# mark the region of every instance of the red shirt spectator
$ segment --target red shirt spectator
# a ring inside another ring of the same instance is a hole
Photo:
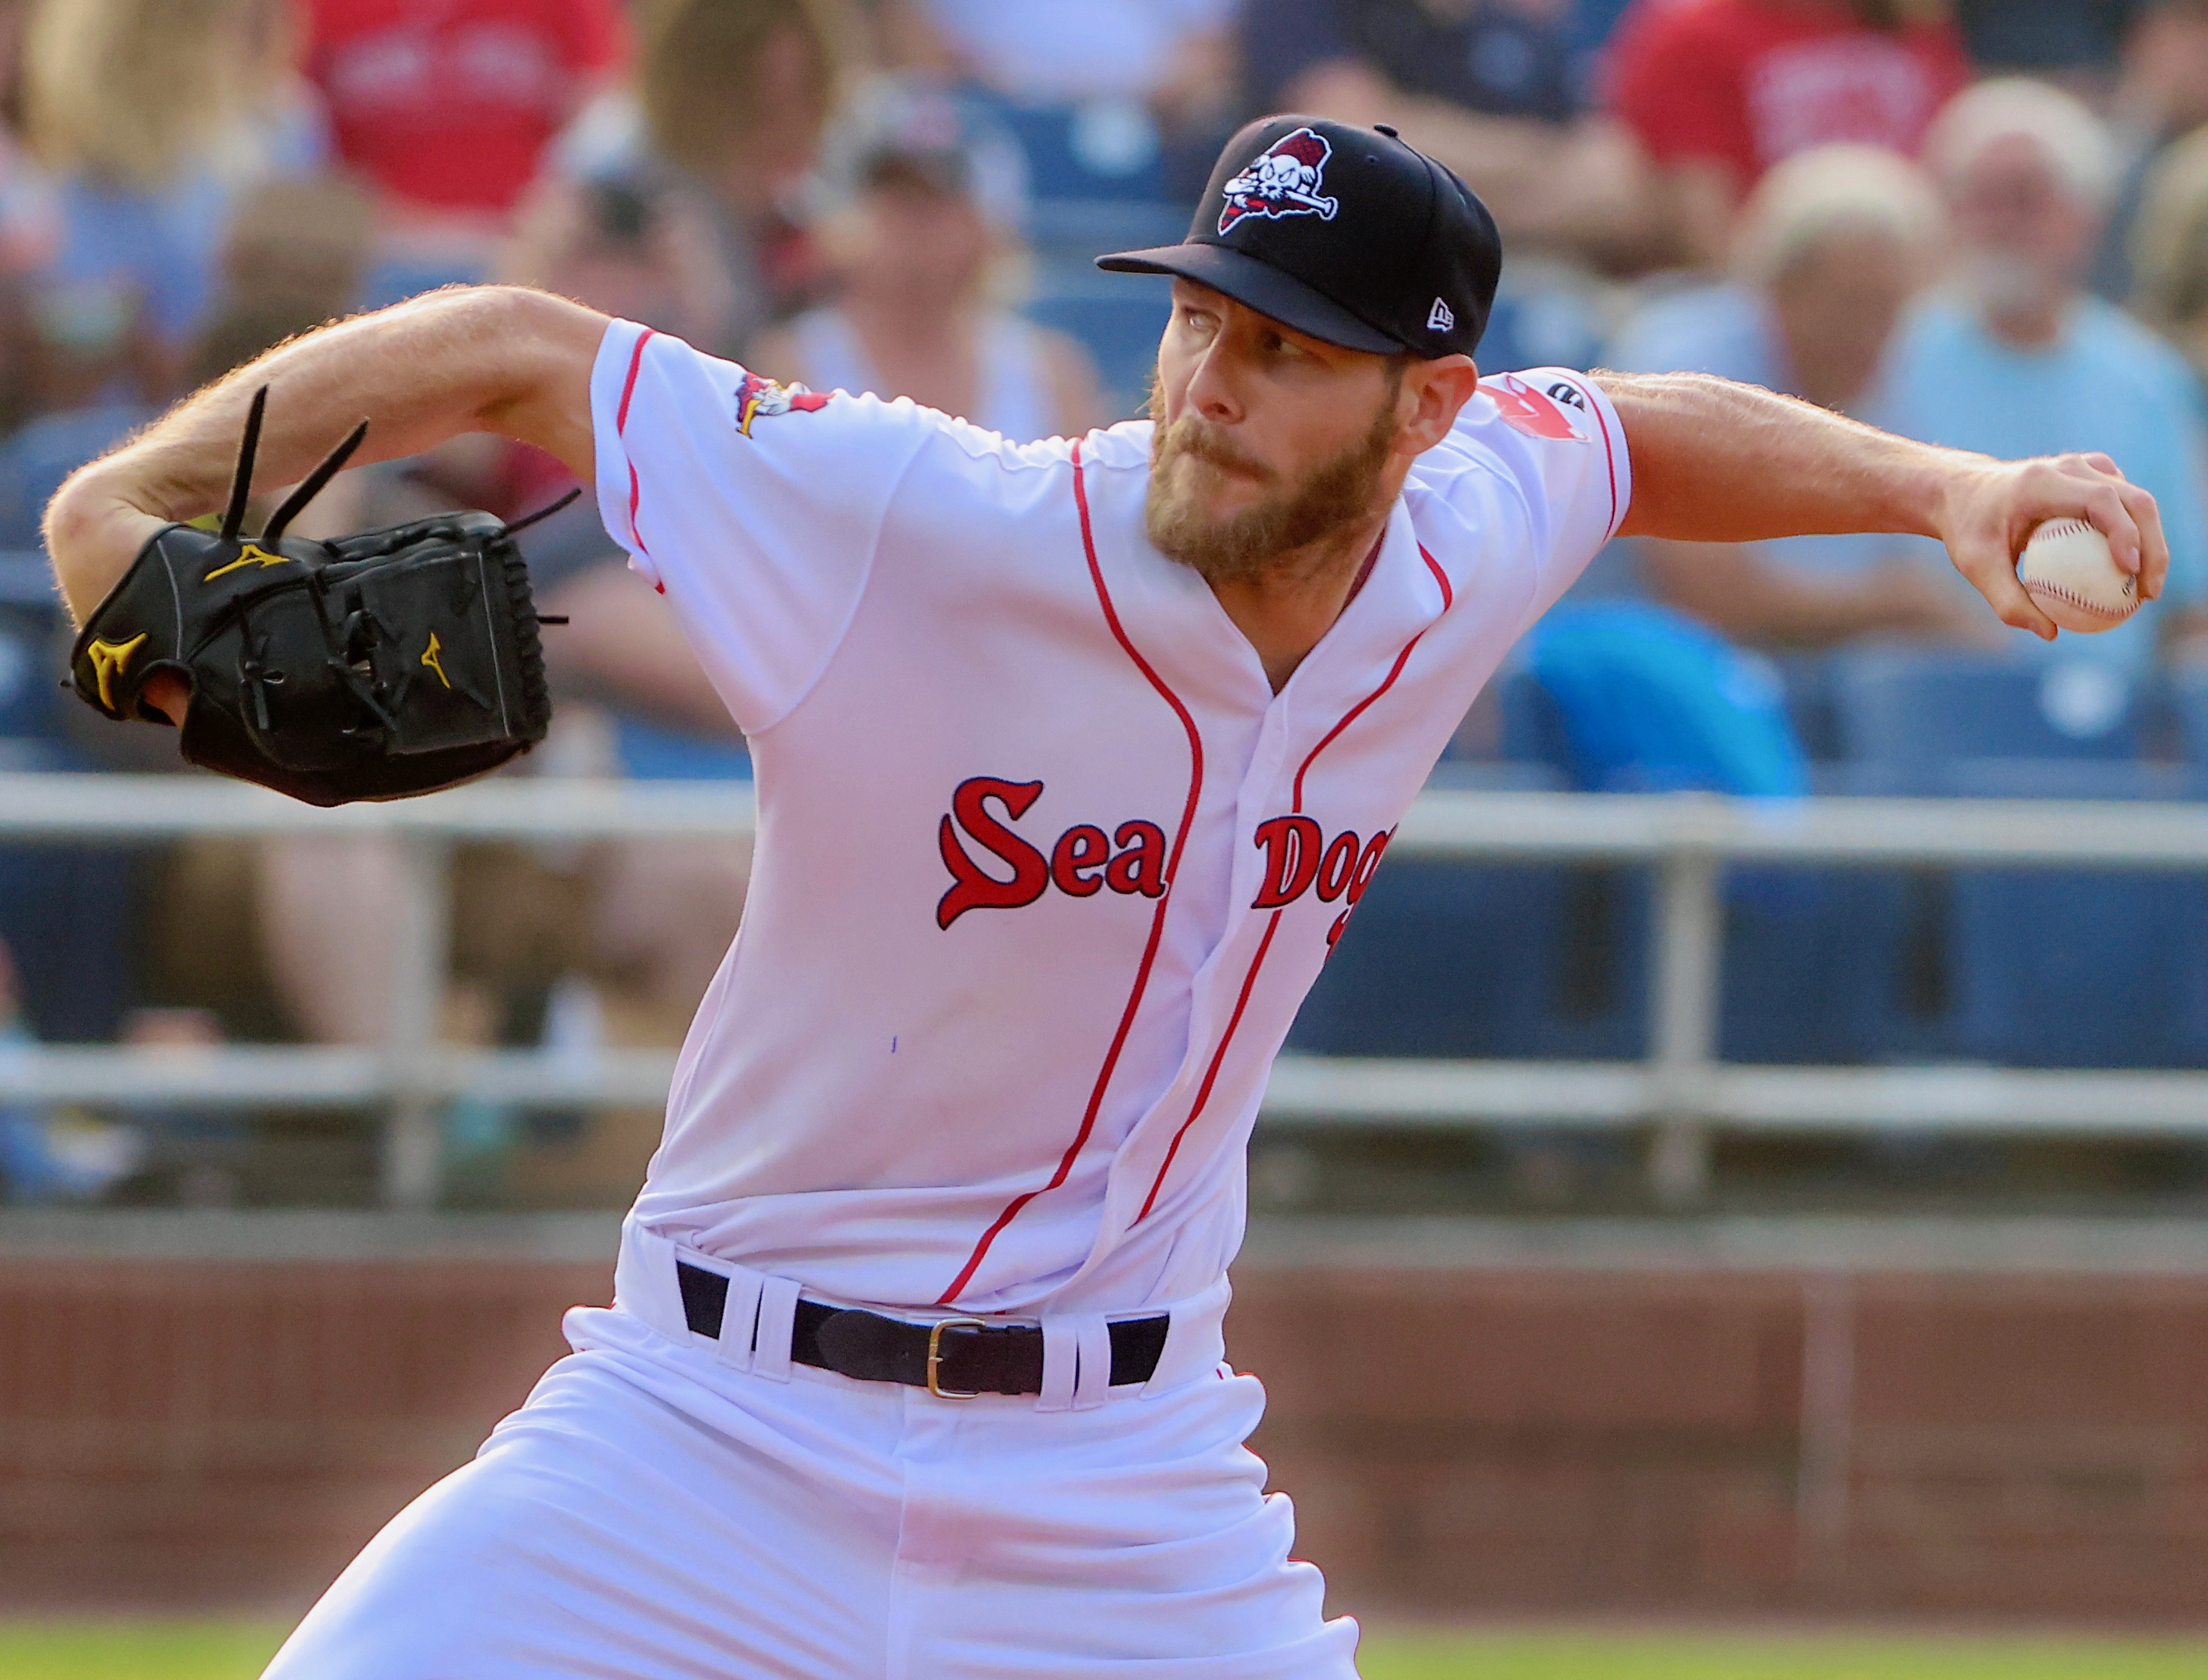
[[[314,30],[307,70],[326,97],[339,153],[389,194],[434,209],[505,213],[536,174],[540,151],[573,112],[583,97],[621,60],[625,41],[620,0],[308,0]]]
[[[1939,108],[1970,79],[1961,37],[1944,19],[1875,27],[1868,17],[1902,8],[1838,0],[1640,0],[1617,36],[1611,69],[1612,103],[1659,166],[1716,164],[1730,171],[1733,194],[1743,193],[1769,166],[1811,147],[1839,141],[1869,143],[1913,156]]]

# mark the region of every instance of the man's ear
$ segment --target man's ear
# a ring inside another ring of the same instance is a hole
[[[1428,360],[1413,360],[1406,372],[1403,386],[1400,438],[1414,453],[1422,453],[1437,444],[1449,434],[1463,406],[1475,394],[1479,375],[1473,358],[1461,354]]]

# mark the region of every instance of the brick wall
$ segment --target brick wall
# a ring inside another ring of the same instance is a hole
[[[1232,1358],[1266,1378],[1271,1412],[1257,1444],[1300,1510],[1301,1552],[1329,1568],[1337,1606],[1449,1611],[1649,1610],[2187,1617],[2208,1615],[2208,1275],[1967,1275],[1272,1264],[1245,1269],[1229,1332]],[[559,1351],[561,1310],[609,1291],[603,1261],[514,1259],[184,1260],[0,1257],[0,1605],[303,1601],[405,1500],[460,1461]]]
[[[1727,1274],[1270,1271],[1241,1280],[1230,1347],[1236,1362],[1264,1376],[1272,1403],[1259,1447],[1298,1504],[1305,1551],[1326,1564],[1340,1602],[1382,1599],[1437,1610],[1807,1611],[1820,1613],[2199,1617],[2208,1613],[2208,1278],[1881,1275],[1844,1280]]]

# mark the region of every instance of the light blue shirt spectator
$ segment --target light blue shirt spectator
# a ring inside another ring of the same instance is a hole
[[[1742,285],[1724,283],[1660,297],[1642,308],[1623,326],[1605,358],[1605,365],[1623,372],[1706,374],[1796,395],[1776,326],[1766,301]],[[1760,544],[1765,557],[1773,565],[1807,576],[1829,579],[1853,575],[1895,555],[1901,545],[1889,535],[1850,534],[1792,537]],[[1854,417],[1891,430],[1890,396],[1882,384],[1854,406]]]
[[[2208,512],[2204,512],[2199,477],[2208,453],[2193,375],[2179,353],[2103,301],[2089,297],[2079,300],[2060,338],[2044,349],[2021,349],[1995,339],[1971,312],[1953,299],[1934,297],[1920,305],[1899,337],[1891,369],[1887,424],[1905,435],[2009,459],[2070,452],[2102,452],[2157,497],[2172,558],[2165,606],[2198,603],[2208,585]],[[2154,663],[2157,609],[2151,604],[2121,627],[2091,637],[2062,634],[2051,645],[2019,636],[2013,639],[2044,657],[2101,661],[2135,680]]]

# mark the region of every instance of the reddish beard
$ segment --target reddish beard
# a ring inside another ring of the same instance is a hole
[[[1395,390],[1389,390],[1365,437],[1253,506],[1216,518],[1204,513],[1189,482],[1230,471],[1247,474],[1262,483],[1276,484],[1281,475],[1241,453],[1193,413],[1168,426],[1162,418],[1162,398],[1154,387],[1150,401],[1155,429],[1145,513],[1146,534],[1161,552],[1215,583],[1249,581],[1295,563],[1294,555],[1371,513],[1397,430]]]

